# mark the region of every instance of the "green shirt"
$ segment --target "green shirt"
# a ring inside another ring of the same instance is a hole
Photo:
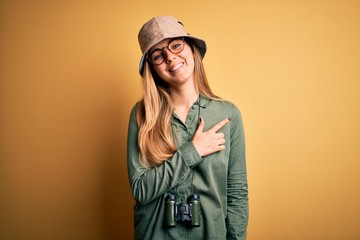
[[[243,126],[241,115],[236,106],[227,101],[210,100],[201,95],[191,108],[184,124],[174,113],[172,121],[172,129],[176,136],[175,141],[178,147],[174,155],[159,166],[151,168],[146,168],[140,163],[137,139],[138,129],[135,116],[136,106],[132,110],[129,123],[128,136],[128,173],[132,193],[136,201],[134,212],[135,239],[149,239],[153,240],[170,239],[192,239],[196,240],[203,239],[213,240],[220,239],[246,239],[246,231],[248,220],[248,191],[245,154],[245,144]],[[168,227],[164,226],[165,198],[169,193],[175,195],[177,203],[186,202],[188,197],[194,193],[200,194],[201,210],[201,227],[191,227],[180,222],[174,227]],[[231,117],[232,121],[217,132],[223,132],[225,136],[225,150],[217,152],[202,158],[196,150],[191,140],[198,126],[200,116],[205,121],[204,132],[225,118]]]

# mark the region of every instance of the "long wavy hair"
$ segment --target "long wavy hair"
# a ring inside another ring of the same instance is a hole
[[[172,156],[175,152],[177,150],[171,126],[171,120],[174,109],[168,85],[156,73],[151,64],[146,61],[142,78],[143,88],[143,95],[142,100],[139,101],[136,114],[137,124],[139,129],[138,136],[138,143],[140,151],[140,155],[141,163],[146,167],[150,168],[161,164]],[[194,75],[195,85],[198,89],[200,94],[212,99],[220,100],[220,98],[213,93],[208,82],[200,53],[190,39],[185,39],[192,49],[194,54]]]

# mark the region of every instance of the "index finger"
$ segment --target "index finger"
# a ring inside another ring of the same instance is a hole
[[[232,120],[231,119],[230,117],[228,118],[227,118],[221,121],[216,124],[210,129],[208,130],[216,132]]]

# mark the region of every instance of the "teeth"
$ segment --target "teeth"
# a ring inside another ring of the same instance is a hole
[[[171,72],[175,71],[180,68],[180,67],[184,64],[180,63],[178,64],[174,67],[170,69]]]

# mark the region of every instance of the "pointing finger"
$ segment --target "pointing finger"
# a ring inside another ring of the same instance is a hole
[[[210,130],[211,131],[216,132],[232,120],[230,117],[228,118],[227,118],[219,122],[213,126]]]

